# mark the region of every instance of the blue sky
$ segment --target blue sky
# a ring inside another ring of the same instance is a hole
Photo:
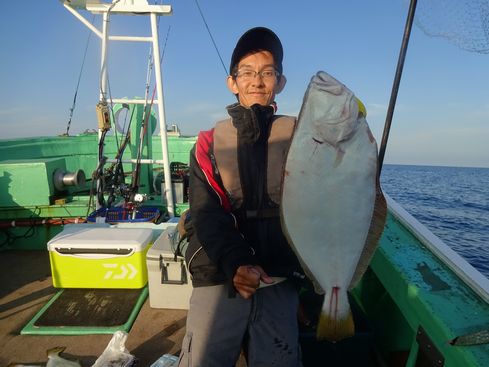
[[[284,72],[288,80],[286,88],[277,98],[279,113],[297,115],[307,86],[313,74],[320,70],[326,71],[347,85],[367,106],[369,125],[380,144],[409,3],[404,0],[251,1],[198,0],[226,66],[235,43],[243,32],[254,26],[266,26],[274,30],[282,40],[285,52]],[[416,25],[412,32],[385,159],[387,163],[489,167],[489,54],[472,53],[460,49],[443,39],[427,37]],[[0,60],[0,138],[5,138],[59,134],[65,131],[81,65],[89,30],[65,9],[59,1],[38,0],[5,2],[0,17],[0,42],[2,49]],[[163,76],[166,120],[168,124],[178,123],[184,135],[192,135],[203,129],[208,129],[218,120],[226,116],[225,106],[235,101],[225,85],[225,73],[198,11],[194,0],[167,2],[173,6],[173,15],[160,19],[160,43],[162,48],[170,26],[163,64]],[[111,43],[109,78],[113,98],[144,96],[148,53],[148,44],[119,43]],[[98,100],[100,59],[100,39],[92,35],[70,132],[74,134],[97,127],[94,109]],[[114,34],[128,34],[149,35],[149,22],[146,17],[123,18],[113,15],[111,25]],[[96,17],[95,23],[100,29],[100,19]]]

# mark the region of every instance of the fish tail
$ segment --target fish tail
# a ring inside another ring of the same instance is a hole
[[[316,336],[318,340],[326,340],[334,342],[353,336],[355,331],[354,322],[353,318],[346,294],[343,301],[339,297],[339,287],[333,287],[329,297],[329,301],[325,298],[321,312],[317,329]],[[346,312],[340,312],[340,302],[346,302]]]
[[[59,347],[54,347],[50,349],[48,349],[46,353],[48,356],[49,357],[56,357],[60,355],[66,348],[67,347],[63,347],[57,346]]]

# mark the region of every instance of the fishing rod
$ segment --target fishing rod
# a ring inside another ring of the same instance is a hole
[[[124,171],[122,163],[122,159],[124,151],[130,140],[131,135],[130,131],[131,123],[136,108],[132,108],[130,120],[126,131],[125,128],[125,122],[122,132],[127,131],[124,140],[121,136],[121,141],[117,153],[115,157],[116,162],[114,163],[107,169],[106,174],[110,180],[110,186],[108,192],[107,208],[111,206],[115,201],[115,195],[116,191],[123,194],[124,196],[128,195],[124,192],[128,190],[125,185],[124,178]],[[128,109],[130,108],[127,104],[123,104],[124,108]],[[126,120],[127,118],[127,112],[126,114]]]
[[[147,99],[149,90],[149,86],[148,82],[150,77],[150,70],[148,70],[147,77],[146,89],[145,98],[145,102],[143,110],[143,116],[142,120],[143,124],[141,131],[140,136],[136,165],[133,172],[131,186],[131,200],[133,199],[139,188],[139,184],[141,165],[142,152],[144,143],[144,139],[146,135],[149,122],[151,116],[151,112],[155,97],[156,91],[156,84],[153,89],[151,101],[148,109]],[[162,56],[158,55],[160,60],[160,65],[163,60],[171,27],[169,27],[167,32],[165,41],[161,55]],[[152,68],[152,63],[150,62],[148,69]],[[150,53],[151,56],[152,50],[151,48]],[[152,57],[155,57],[154,53]]]
[[[69,136],[69,132],[77,100],[77,96],[83,71],[86,59],[87,53],[91,38],[92,32],[89,32],[86,43],[84,54],[81,65],[77,83],[71,108],[70,107],[70,112],[69,119],[67,125],[66,132],[62,135]],[[95,16],[96,15],[93,15],[91,24],[92,23],[93,24]]]
[[[198,2],[198,0],[194,0],[197,7],[208,33],[213,44],[216,52],[220,60],[222,66],[224,70],[226,77],[228,74],[227,69],[222,58],[216,43],[210,29],[202,11]]]
[[[413,22],[417,3],[417,0],[411,0],[405,27],[403,39],[399,55],[397,67],[392,89],[390,100],[386,117],[382,139],[379,151],[379,161],[377,177],[380,178],[382,168],[391,125],[396,102],[401,78],[403,68]]]
[[[145,108],[144,114],[145,118],[144,117],[143,127],[140,134],[140,143],[136,162],[136,166],[133,172],[131,188],[134,195],[136,193],[139,187],[139,183],[141,164],[142,152],[144,143],[144,139],[147,133],[147,129],[155,96],[156,88],[154,88],[152,95],[151,104],[150,102],[149,108]]]

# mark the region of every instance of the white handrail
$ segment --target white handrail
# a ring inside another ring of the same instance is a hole
[[[169,163],[168,150],[162,81],[159,46],[157,23],[157,16],[164,15],[172,15],[172,9],[170,5],[149,5],[146,0],[141,0],[130,2],[122,2],[104,3],[94,0],[80,0],[72,1],[62,0],[64,7],[98,36],[102,40],[101,61],[100,94],[101,101],[106,100],[107,83],[108,51],[108,41],[148,42],[152,42],[153,52],[153,59],[155,67],[155,78],[157,97],[153,102],[158,108],[158,118],[160,127],[161,143],[165,182],[171,182],[170,167]],[[151,22],[151,37],[131,36],[109,36],[109,19],[112,14],[129,15],[149,15]],[[84,18],[75,8],[85,9],[94,14],[102,14],[103,19],[102,32]],[[172,185],[167,185],[165,189],[167,210],[170,217],[174,216],[175,210],[173,198]],[[111,99],[115,102],[122,101],[126,103],[138,101],[134,103],[143,103],[139,100],[117,99]]]
[[[165,185],[165,189],[167,205],[167,209],[170,217],[173,217],[175,212],[171,181],[170,168],[168,156],[168,150],[166,126],[166,120],[164,108],[164,99],[162,85],[162,80],[159,45],[158,38],[157,19],[156,14],[152,13],[150,14],[151,20],[151,26],[153,38],[153,59],[155,70],[155,74],[158,104],[158,115],[162,148],[162,156],[164,163],[164,174],[165,182],[171,184]]]

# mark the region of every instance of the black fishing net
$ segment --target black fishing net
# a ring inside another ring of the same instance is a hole
[[[419,27],[425,34],[431,37],[440,37],[445,39],[460,48],[472,52],[481,53],[485,54],[489,53],[489,0],[418,0],[415,19],[415,25]]]

